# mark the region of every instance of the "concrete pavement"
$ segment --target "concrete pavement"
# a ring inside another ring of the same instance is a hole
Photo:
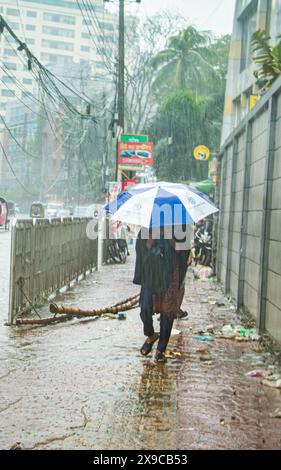
[[[247,378],[244,374],[255,367],[246,359],[249,353],[256,354],[257,342],[243,343],[221,339],[206,343],[193,338],[197,329],[203,329],[211,323],[218,326],[237,320],[234,310],[223,297],[216,282],[194,280],[190,272],[184,303],[189,312],[189,320],[176,320],[174,328],[182,332],[170,339],[169,350],[179,355],[170,357],[165,365],[155,365],[152,358],[140,357],[139,350],[144,341],[138,308],[126,313],[126,320],[99,319],[89,322],[74,320],[68,323],[37,328],[23,327],[5,328],[1,346],[0,448],[7,449],[18,440],[25,449],[148,449],[281,449],[281,420],[270,418],[270,413],[281,406],[280,391],[263,386],[260,379]],[[132,284],[134,256],[130,256],[127,265],[104,266],[101,271],[90,276],[63,296],[58,303],[94,308],[111,305],[138,292],[138,287]],[[208,349],[209,360],[202,360],[203,349]],[[214,303],[217,298],[226,305],[219,307]],[[268,356],[267,363],[274,362],[273,356]],[[156,316],[155,325],[159,327]]]

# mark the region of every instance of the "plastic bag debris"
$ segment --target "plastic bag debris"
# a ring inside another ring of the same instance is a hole
[[[268,376],[268,371],[264,370],[254,370],[252,371],[251,371],[245,374],[246,376],[256,378],[264,378]]]
[[[123,320],[126,319],[126,314],[123,312],[119,312],[117,315],[117,317],[119,320]]]
[[[193,270],[194,279],[206,281],[212,277],[213,275],[213,271],[211,267],[201,265],[197,265],[195,269],[194,267]]]
[[[177,336],[181,334],[181,331],[176,329],[172,329],[170,337],[171,336]]]
[[[203,336],[193,336],[193,338],[199,341],[214,341],[214,340],[213,336],[205,336],[201,335]]]
[[[226,339],[233,339],[239,342],[259,341],[260,337],[257,333],[256,329],[245,329],[240,325],[233,326],[229,324],[230,325],[224,325],[219,332],[215,335],[219,338]]]

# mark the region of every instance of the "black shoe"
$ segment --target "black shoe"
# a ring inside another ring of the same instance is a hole
[[[167,357],[166,359],[165,353],[163,353],[157,350],[155,354],[155,362],[158,363],[166,363],[167,361]]]

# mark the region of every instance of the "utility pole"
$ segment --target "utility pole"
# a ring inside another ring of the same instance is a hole
[[[107,136],[107,127],[106,104],[106,94],[104,89],[102,96],[103,114],[103,193],[106,193],[107,184],[108,182],[108,157]]]
[[[125,114],[124,110],[125,106],[125,82],[124,78],[125,60],[125,42],[124,38],[125,34],[125,25],[124,12],[125,0],[119,0],[119,29],[118,52],[118,97],[117,104],[118,110],[118,117],[117,124],[123,133],[125,129]],[[118,136],[117,134],[116,155],[116,182],[118,179]],[[136,3],[141,3],[141,0],[136,0]],[[104,0],[104,2],[108,2],[111,0]]]
[[[124,0],[119,0],[119,31],[118,54],[118,123],[120,128],[124,131],[124,77],[125,57],[124,34]]]

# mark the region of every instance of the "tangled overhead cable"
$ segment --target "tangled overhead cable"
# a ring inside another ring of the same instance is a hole
[[[40,62],[32,53],[26,44],[20,40],[9,25],[5,20],[1,14],[0,16],[0,35],[6,29],[18,45],[17,50],[20,52],[25,52],[27,59],[27,66],[28,70],[36,74],[38,83],[52,101],[60,100],[66,106],[72,114],[77,115],[82,119],[90,120],[94,122],[97,122],[96,118],[88,112],[91,110],[91,103],[81,96],[72,88],[57,77]],[[87,111],[85,114],[80,112],[72,102],[63,94],[59,88],[60,85],[78,98],[86,103]]]

